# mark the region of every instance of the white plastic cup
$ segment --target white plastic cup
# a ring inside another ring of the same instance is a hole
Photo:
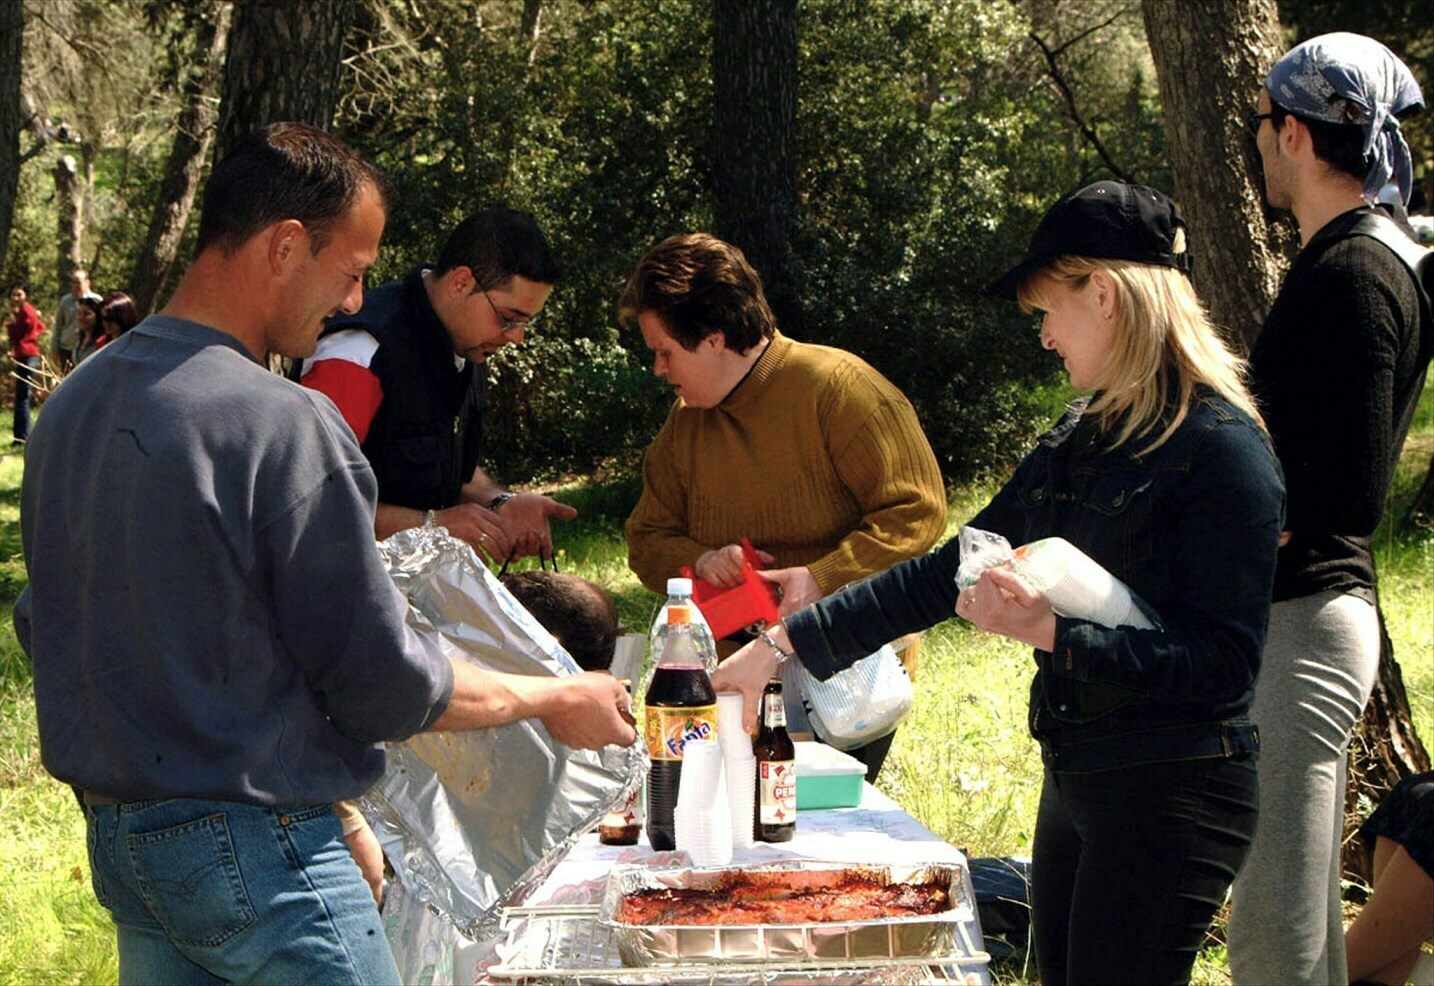
[[[1088,620],[1107,627],[1127,626],[1150,630],[1154,626],[1135,603],[1128,587],[1087,555],[1063,538],[1053,537],[1036,541],[1019,549],[1016,568],[1018,573],[1049,600],[1054,611],[1062,615]]]
[[[750,757],[745,760],[725,764],[727,792],[730,812],[731,841],[734,849],[751,847],[755,843],[754,832],[756,770],[756,757]]]
[[[716,741],[709,740],[690,740],[684,745],[682,771],[674,817],[674,824],[677,849],[688,853],[696,866],[723,866],[731,862],[733,846],[730,820],[731,815],[721,749]]]
[[[717,693],[717,738],[722,750],[725,760],[752,756],[751,738],[743,726],[743,697],[741,693],[731,692]]]

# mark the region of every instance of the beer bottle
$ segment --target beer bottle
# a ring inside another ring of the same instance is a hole
[[[773,679],[766,685],[763,693],[759,729],[753,740],[753,749],[756,762],[756,810],[754,820],[754,839],[763,842],[782,842],[792,840],[796,826],[796,786],[795,749],[787,731],[782,687],[779,679]]]
[[[641,803],[642,789],[640,785],[617,810],[609,812],[601,819],[599,827],[599,840],[601,844],[625,846],[636,844],[642,826],[641,819],[642,808]]]
[[[629,796],[624,804],[605,814],[599,824],[599,840],[601,844],[625,846],[636,844],[642,825],[642,787],[638,786]],[[630,695],[633,686],[629,683],[627,687]]]

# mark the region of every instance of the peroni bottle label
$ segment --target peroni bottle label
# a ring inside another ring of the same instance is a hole
[[[797,776],[794,761],[763,761],[758,763],[759,807],[758,812],[760,825],[790,825],[796,817],[796,786]]]

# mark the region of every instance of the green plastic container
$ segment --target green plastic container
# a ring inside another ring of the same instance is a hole
[[[797,792],[797,810],[854,807],[860,803],[866,768],[859,760],[822,743],[799,741],[794,743],[796,750]]]

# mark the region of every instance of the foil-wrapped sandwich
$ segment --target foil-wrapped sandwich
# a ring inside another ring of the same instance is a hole
[[[404,884],[472,939],[495,930],[503,905],[523,899],[552,869],[580,836],[644,782],[647,763],[641,744],[591,751],[573,750],[553,740],[538,720],[526,720],[504,727],[469,732],[427,733],[388,746],[387,772],[361,802],[382,841],[402,844],[389,858]],[[555,639],[510,595],[467,545],[434,528],[402,531],[378,545],[389,571],[410,602],[409,623],[438,633],[448,654],[489,670],[519,674],[559,676],[578,673],[580,668]]]

